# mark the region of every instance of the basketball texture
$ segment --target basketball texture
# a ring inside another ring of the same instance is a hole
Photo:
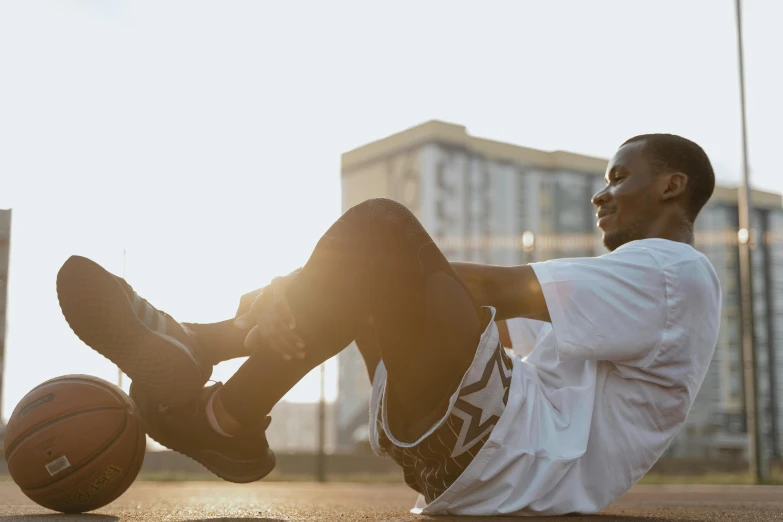
[[[17,406],[8,422],[5,441],[5,456],[10,474],[14,481],[31,500],[47,508],[66,513],[86,512],[105,506],[124,493],[136,477],[143,462],[146,446],[146,437],[134,404],[120,388],[99,378],[83,375],[68,375],[44,382],[27,394]]]

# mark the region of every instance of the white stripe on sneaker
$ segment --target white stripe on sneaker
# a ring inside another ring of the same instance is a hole
[[[166,316],[135,292],[133,294],[133,302],[132,306],[134,315],[148,328],[158,333],[165,335],[167,330],[166,323]]]
[[[157,325],[155,329],[159,334],[166,335],[167,329],[167,324],[166,317],[164,313],[158,310],[158,320]]]
[[[153,319],[155,311],[151,304],[145,301],[145,308],[143,322],[148,328],[153,329]]]
[[[167,333],[167,318],[166,314],[158,310],[134,291],[133,294],[133,302],[132,306],[134,315],[148,328],[156,335],[164,339],[185,353],[193,362],[197,367],[201,367],[193,354],[190,350],[183,342]],[[192,332],[183,325],[179,325],[187,335],[191,336]]]
[[[140,318],[141,313],[143,309],[143,301],[138,294],[134,292],[133,297],[133,302],[132,307],[135,315]]]

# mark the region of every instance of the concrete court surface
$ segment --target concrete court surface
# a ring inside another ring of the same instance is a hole
[[[478,520],[471,517],[422,517],[408,513],[416,495],[402,484],[365,484],[343,483],[325,484],[264,482],[247,485],[235,485],[218,482],[159,483],[138,481],[118,500],[92,515],[59,515],[39,507],[27,499],[11,481],[0,482],[0,522],[14,521],[27,522],[113,522],[119,520],[161,522],[192,521],[211,519],[221,522],[246,519],[269,522],[294,520],[317,521],[397,521],[436,520],[440,522]],[[756,522],[783,521],[783,487],[718,486],[639,486],[597,516],[581,516],[538,518],[495,518],[491,520],[541,520],[567,522],[587,521],[598,522],[751,521]]]

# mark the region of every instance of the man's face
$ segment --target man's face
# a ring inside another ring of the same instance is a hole
[[[593,196],[592,202],[597,208],[598,227],[603,231],[603,242],[607,249],[611,251],[628,242],[646,237],[650,222],[660,211],[660,198],[656,198],[656,175],[643,153],[645,142],[634,142],[621,147],[608,164],[605,177],[606,187]]]

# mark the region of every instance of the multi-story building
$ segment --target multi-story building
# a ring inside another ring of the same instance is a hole
[[[559,257],[591,256],[605,253],[590,199],[602,186],[607,160],[559,151],[547,152],[470,136],[463,126],[431,121],[350,151],[342,155],[342,201],[343,211],[368,198],[385,197],[399,201],[411,209],[450,259],[500,264],[515,264]],[[725,293],[721,332],[713,364],[684,430],[668,451],[671,456],[717,457],[721,456],[742,457],[746,444],[743,410],[739,307],[736,189],[719,186],[697,221],[696,246],[710,258],[719,274]],[[756,330],[759,374],[760,408],[764,418],[765,451],[779,456],[783,439],[783,419],[779,414],[783,397],[783,328],[782,324],[783,298],[783,269],[783,214],[780,195],[753,192],[756,246],[754,250]],[[338,447],[345,450],[364,436],[370,388],[360,356],[355,347],[339,355],[339,396],[337,406]]]
[[[722,323],[717,346],[708,376],[692,409],[683,432],[667,451],[670,456],[694,456],[704,458],[745,458],[747,445],[744,405],[743,361],[741,345],[740,287],[737,231],[738,227],[737,190],[718,186],[711,200],[701,213],[696,223],[696,247],[707,255],[718,273],[723,291]],[[780,460],[783,447],[783,422],[781,406],[783,393],[783,329],[776,325],[783,317],[783,248],[783,201],[780,195],[753,191],[752,229],[753,299],[758,395],[757,407],[761,420],[763,452],[767,458]]]
[[[270,412],[273,421],[267,430],[266,435],[269,445],[278,453],[294,453],[298,452],[315,453],[319,450],[319,406],[318,402],[302,403],[279,401]],[[325,408],[324,429],[324,449],[326,453],[334,453],[336,432],[334,424],[334,403],[327,403]]]

